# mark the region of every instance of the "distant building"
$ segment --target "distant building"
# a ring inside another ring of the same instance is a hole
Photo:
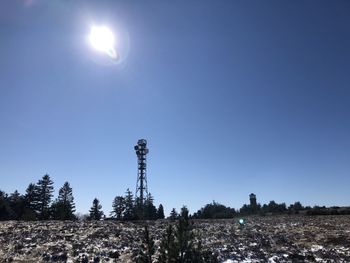
[[[252,192],[249,196],[250,200],[250,207],[253,209],[257,208],[257,206],[256,195],[253,193]]]

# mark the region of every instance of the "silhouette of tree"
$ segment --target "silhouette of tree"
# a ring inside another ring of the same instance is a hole
[[[111,215],[118,220],[122,220],[123,219],[123,215],[125,211],[125,201],[124,197],[120,196],[116,196],[113,201],[112,205],[113,211],[112,209]]]
[[[132,192],[128,189],[127,188],[125,199],[125,203],[124,220],[134,220],[136,216],[135,215],[134,198]]]
[[[287,211],[286,204],[284,203],[279,204],[272,200],[273,201],[270,201],[268,205],[264,204],[261,210],[263,214],[264,213],[281,214],[286,212]]]
[[[100,220],[104,214],[102,210],[102,206],[97,198],[96,197],[93,201],[92,207],[90,208],[89,213],[90,214],[89,217],[90,220]]]
[[[158,207],[157,212],[157,219],[163,219],[165,218],[163,205],[161,203]]]
[[[175,208],[173,208],[170,213],[169,219],[174,220],[176,220],[178,218],[178,214]]]
[[[30,183],[27,188],[24,197],[24,201],[25,205],[23,217],[24,220],[33,220],[37,219],[38,215],[37,215],[36,211],[39,211],[39,204],[38,206],[39,199],[38,188],[35,184],[31,183]]]
[[[153,197],[149,192],[145,201],[144,208],[144,219],[149,220],[153,220],[157,219],[157,210],[153,203],[154,201]]]
[[[51,202],[53,195],[54,188],[53,187],[53,182],[48,174],[47,174],[42,177],[42,179],[38,181],[37,186],[38,201],[37,202],[38,206],[37,207],[37,214],[39,215],[39,219],[44,220],[49,218],[49,206]]]
[[[61,187],[59,191],[59,195],[56,201],[53,203],[52,208],[53,218],[57,220],[71,220],[75,219],[74,213],[75,211],[75,206],[74,202],[73,191],[68,182],[65,182],[63,186]]]
[[[240,214],[247,215],[251,214],[252,212],[249,205],[245,204],[240,208],[240,211],[239,209]]]
[[[290,205],[288,208],[288,212],[291,214],[299,214],[300,211],[304,209],[304,208],[300,202],[298,201],[296,202],[295,203]]]
[[[208,204],[206,205],[195,213],[194,213],[193,217],[195,218],[204,219],[209,219],[211,218],[216,219],[220,219],[231,218],[236,214],[235,209],[228,207],[225,206],[214,201],[212,202],[214,203]]]
[[[10,195],[8,199],[10,207],[10,218],[13,220],[17,220],[21,219],[24,211],[24,197],[20,195],[20,194],[16,189],[15,192],[11,194]]]
[[[8,199],[8,197],[6,193],[2,191],[0,191],[0,220],[9,220],[10,218],[10,209],[11,211],[10,205]]]

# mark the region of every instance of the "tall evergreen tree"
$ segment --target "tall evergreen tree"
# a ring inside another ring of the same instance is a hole
[[[39,209],[38,204],[39,199],[38,201],[39,196],[38,193],[38,188],[35,184],[31,183],[30,183],[27,188],[24,197],[24,201],[25,205],[23,217],[24,220],[33,220],[37,219],[37,216],[36,211],[40,210]]]
[[[128,189],[127,188],[125,199],[125,205],[124,220],[131,220],[135,219],[135,215],[134,198],[132,192]]]
[[[103,215],[102,206],[97,198],[96,197],[93,201],[93,203],[91,209],[89,211],[90,214],[89,219],[92,220],[99,220],[101,219]]]
[[[65,182],[63,186],[60,188],[59,193],[58,199],[56,200],[52,206],[53,217],[54,219],[63,220],[71,220],[75,219],[74,213],[75,211],[75,206],[74,202],[73,191],[68,182]]]
[[[123,215],[125,211],[125,201],[124,197],[120,196],[116,196],[113,201],[112,205],[113,211],[112,209],[111,215],[118,220],[122,220],[123,219]]]
[[[39,219],[44,220],[49,218],[49,206],[51,202],[53,195],[54,188],[53,187],[53,182],[48,174],[47,174],[42,177],[42,179],[38,181],[37,185],[38,197],[38,210],[37,212],[39,216]]]
[[[23,214],[24,208],[24,197],[20,195],[20,194],[16,189],[15,192],[10,194],[9,198],[9,202],[11,210],[10,209],[11,214],[10,216],[12,220],[17,220],[21,219]]]
[[[153,196],[149,193],[148,193],[144,206],[144,219],[149,220],[153,220],[157,219],[157,210],[153,203],[154,201]]]
[[[163,219],[165,218],[163,205],[161,204],[160,204],[157,210],[157,219]]]
[[[11,210],[8,199],[8,195],[3,191],[0,190],[0,220],[9,220],[10,218],[10,210]]]

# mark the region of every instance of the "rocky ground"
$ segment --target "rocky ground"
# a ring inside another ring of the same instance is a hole
[[[217,253],[221,262],[350,262],[350,216],[319,216],[315,217],[299,216],[281,216],[277,217],[251,217],[246,219],[246,225],[242,227],[238,223],[238,218],[230,220],[194,220],[194,229],[198,238],[202,240],[203,246]],[[0,223],[0,262],[133,262],[133,257],[137,255],[143,230],[143,226],[140,222],[132,223],[108,221],[90,222],[58,222],[54,221],[36,222],[24,222],[9,221]],[[148,222],[150,231],[156,240],[156,245],[159,245],[159,238],[167,225],[167,221]]]

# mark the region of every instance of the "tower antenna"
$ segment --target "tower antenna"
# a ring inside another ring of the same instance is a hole
[[[148,194],[147,184],[146,167],[146,155],[147,155],[149,151],[147,147],[147,141],[144,139],[140,139],[134,147],[137,156],[138,162],[138,171],[137,178],[136,193],[136,197],[139,201],[142,208],[143,206],[146,198]]]

